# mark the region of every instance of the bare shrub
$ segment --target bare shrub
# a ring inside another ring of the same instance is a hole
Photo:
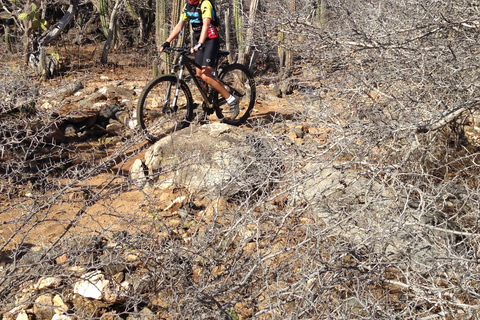
[[[66,153],[72,146],[45,143],[46,131],[38,130],[34,138],[23,122],[40,116],[36,113],[14,118],[2,115],[7,129],[1,133],[3,151],[11,158],[2,157],[2,184],[10,198],[2,193],[3,248],[0,288],[0,307],[4,313],[15,306],[28,306],[47,290],[62,296],[73,315],[82,318],[137,315],[149,309],[155,316],[166,318],[255,318],[384,319],[474,318],[478,316],[477,272],[479,191],[478,180],[478,148],[465,138],[466,113],[431,131],[417,130],[425,124],[436,123],[445,113],[476,99],[478,11],[470,2],[327,1],[327,23],[321,27],[310,21],[312,6],[306,2],[293,13],[280,6],[264,8],[266,13],[257,34],[273,34],[278,28],[304,38],[290,44],[298,61],[319,68],[319,73],[296,69],[305,75],[291,104],[290,119],[252,120],[250,136],[227,152],[236,160],[224,171],[235,179],[210,194],[208,200],[187,192],[181,185],[165,189],[153,183],[141,190],[120,174],[101,176],[132,147],[139,143],[141,136],[128,140],[123,147],[99,161],[46,161],[42,158],[20,157],[22,153],[36,154],[44,145]],[[96,301],[74,297],[71,289],[87,272],[102,271],[112,283],[128,283],[115,302]],[[16,96],[13,100],[3,99],[5,114],[20,113],[22,104],[7,101],[20,101],[19,96],[34,97],[36,91],[28,83],[6,79],[5,97]],[[62,280],[55,288],[36,290],[28,298],[22,290],[53,274]],[[54,240],[35,233],[37,226],[48,223],[64,228]],[[260,45],[272,52],[277,40],[273,37],[259,37]],[[121,195],[130,194],[136,205],[126,207],[114,202]],[[185,201],[177,211],[164,210],[178,195]],[[152,181],[187,164],[181,162],[158,173]],[[29,193],[19,191],[30,178],[34,187]],[[301,127],[303,138],[292,137],[291,129]],[[227,186],[239,191],[226,196]],[[15,189],[7,180],[19,181]],[[33,245],[32,237],[43,243]]]

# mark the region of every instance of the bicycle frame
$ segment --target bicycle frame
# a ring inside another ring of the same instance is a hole
[[[173,105],[176,106],[177,101],[183,75],[185,68],[191,76],[197,88],[201,94],[203,100],[208,108],[213,108],[214,102],[210,102],[205,92],[199,82],[197,78],[195,68],[203,68],[199,65],[192,59],[186,56],[186,48],[179,49],[175,48],[171,48],[172,51],[180,51],[181,53],[177,64],[172,67],[172,73],[175,73],[175,69],[180,66],[180,70],[178,75],[173,102]],[[170,95],[171,88],[169,83],[169,87],[167,89],[167,95],[166,100],[167,102]],[[216,66],[218,62],[218,57],[217,59],[214,72],[216,74]]]

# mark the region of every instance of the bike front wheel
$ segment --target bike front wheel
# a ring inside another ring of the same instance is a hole
[[[172,75],[164,75],[154,79],[145,87],[140,96],[137,105],[137,118],[140,128],[145,131],[149,140],[156,140],[164,135],[186,127],[190,124],[194,117],[193,110],[193,103],[191,93],[186,83],[182,80],[177,95],[175,94],[177,82],[177,78]]]
[[[230,94],[234,95],[239,101],[239,115],[234,120],[230,116],[230,109],[224,98],[218,100],[215,108],[217,117],[227,124],[234,125],[241,125],[248,119],[255,104],[256,90],[255,82],[252,73],[244,65],[235,63],[224,68],[219,77],[221,82]]]

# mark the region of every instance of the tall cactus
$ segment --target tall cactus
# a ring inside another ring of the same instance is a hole
[[[289,68],[293,66],[293,52],[289,49],[284,47],[289,43],[290,43],[289,35],[284,33],[280,29],[278,36],[279,47],[278,49],[280,61],[280,66]],[[290,12],[295,12],[296,8],[296,5],[295,0],[286,0],[287,2],[287,7]]]
[[[243,12],[242,7],[243,9],[242,0],[233,0],[233,17],[235,29],[234,32],[235,32],[238,49],[238,60],[240,63],[244,63],[245,43],[244,34],[243,30],[244,30]]]
[[[184,1],[180,0],[172,0],[172,5],[171,26],[172,30],[176,25],[179,20],[181,14],[184,7]],[[184,32],[182,32],[182,34],[177,38],[178,40],[178,44],[179,46],[183,45],[184,41]]]
[[[105,36],[108,37],[109,27],[109,15],[110,17],[109,8],[109,1],[107,0],[98,0],[98,7],[102,26]]]
[[[10,29],[8,25],[6,24],[4,29],[5,33],[5,41],[8,53],[12,53],[12,49],[10,33]]]
[[[157,0],[156,3],[156,14],[155,18],[156,36],[156,44],[158,50],[165,40],[167,36],[167,32],[168,32],[166,24],[166,7],[165,0]]]
[[[246,32],[246,41],[245,39],[246,45],[245,54],[247,58],[251,55],[254,41],[254,37],[257,17],[257,14],[258,8],[260,4],[260,0],[252,0],[250,4],[248,28]]]
[[[319,24],[321,28],[324,28],[326,20],[325,15],[326,17],[325,0],[320,0],[320,5],[321,6],[317,7],[316,14],[316,20],[318,24]]]
[[[280,29],[277,36],[278,44],[278,49],[279,63],[280,67],[284,67],[285,65],[285,60],[286,52],[284,46],[284,42],[285,35],[282,31],[282,29]]]
[[[125,0],[125,6],[126,10],[132,19],[137,20],[139,18],[135,9],[132,5],[130,0]]]
[[[172,0],[171,24],[171,29],[173,29],[179,21],[182,10],[184,7],[184,2],[181,0]],[[178,36],[177,41],[178,46],[183,46],[185,38],[185,33],[187,29],[188,28],[184,28],[180,35]],[[172,62],[169,55],[166,57],[165,66],[165,73],[169,73],[172,68]]]
[[[156,37],[156,42],[157,50],[159,50],[161,46],[168,36],[168,30],[166,16],[166,5],[165,0],[156,0],[156,13],[155,17]],[[157,76],[158,74],[158,68],[154,67],[154,75]],[[168,60],[165,67],[166,68],[168,64]]]

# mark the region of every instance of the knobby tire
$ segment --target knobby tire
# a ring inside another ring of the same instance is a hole
[[[252,74],[246,66],[235,63],[224,68],[219,76],[219,78],[226,88],[229,93],[235,95],[237,99],[241,99],[239,104],[240,112],[238,116],[234,119],[230,119],[229,114],[230,114],[229,107],[224,98],[219,95],[219,99],[217,102],[217,107],[215,108],[217,117],[225,123],[236,126],[243,124],[247,120],[250,115],[255,103],[256,93],[256,88],[254,79]]]
[[[148,139],[155,141],[165,135],[189,126],[194,117],[192,96],[191,92],[186,83],[182,79],[176,106],[172,105],[173,103],[177,79],[174,75],[162,75],[150,81],[140,95],[137,105],[137,120],[142,130],[146,132]],[[167,89],[169,84],[171,85],[170,89],[170,93],[167,97]]]

